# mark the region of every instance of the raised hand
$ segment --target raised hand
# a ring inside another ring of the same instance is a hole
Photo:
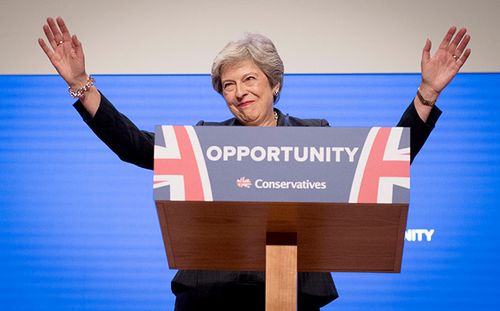
[[[422,79],[421,89],[431,100],[435,100],[441,92],[452,80],[467,60],[471,52],[470,48],[466,48],[470,40],[470,36],[466,33],[467,31],[464,27],[457,32],[457,28],[453,26],[448,30],[439,47],[432,57],[430,56],[431,42],[428,38],[422,53],[421,67]]]
[[[87,80],[88,76],[85,70],[85,64],[84,55],[81,43],[75,35],[71,36],[69,31],[65,24],[64,20],[60,17],[58,17],[55,22],[53,18],[47,18],[47,22],[43,27],[43,29],[48,41],[48,46],[42,38],[37,39],[39,44],[59,74],[67,83],[72,89],[77,89],[83,86]]]
[[[82,46],[76,35],[71,36],[69,31],[65,24],[64,20],[59,16],[55,22],[53,18],[47,18],[47,23],[42,27],[47,38],[49,46],[42,38],[38,39],[39,44],[59,74],[73,91],[84,90],[81,95],[76,95],[92,118],[95,115],[100,105],[101,95],[94,86],[87,88],[83,88],[90,80],[85,69],[85,61]]]

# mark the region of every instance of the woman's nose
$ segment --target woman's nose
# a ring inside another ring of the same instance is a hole
[[[244,85],[240,84],[237,84],[236,87],[236,92],[235,94],[238,99],[240,99],[244,97],[247,93],[247,91]]]

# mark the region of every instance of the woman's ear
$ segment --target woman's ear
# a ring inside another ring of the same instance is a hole
[[[280,87],[280,83],[278,82],[273,88],[273,94],[275,97],[278,96]]]

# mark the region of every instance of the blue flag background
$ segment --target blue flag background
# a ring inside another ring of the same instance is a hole
[[[173,310],[174,297],[170,291],[170,281],[175,272],[168,269],[152,193],[152,172],[122,162],[90,131],[71,106],[72,100],[67,93],[65,83],[57,76],[0,75],[0,82],[0,310]],[[500,74],[459,74],[438,101],[438,105],[444,112],[430,138],[412,165],[410,211],[401,274],[355,273],[333,273],[341,297],[322,310],[471,310],[495,310],[499,308],[500,238],[497,231],[500,212],[498,200],[500,180],[500,116],[498,103],[500,96]],[[394,126],[414,96],[421,76],[414,74],[338,74],[312,75],[287,75],[278,108],[295,116],[306,118],[327,118],[332,126]],[[199,120],[218,121],[231,117],[222,98],[212,90],[209,75],[96,75],[97,86],[117,107],[141,128],[152,131],[157,124],[192,125]],[[429,242],[425,235],[414,234],[414,229],[435,230]]]

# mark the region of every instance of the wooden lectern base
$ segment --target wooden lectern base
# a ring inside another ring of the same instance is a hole
[[[297,308],[297,233],[268,233],[266,235],[266,295],[265,299],[266,303],[266,311],[295,311]]]

